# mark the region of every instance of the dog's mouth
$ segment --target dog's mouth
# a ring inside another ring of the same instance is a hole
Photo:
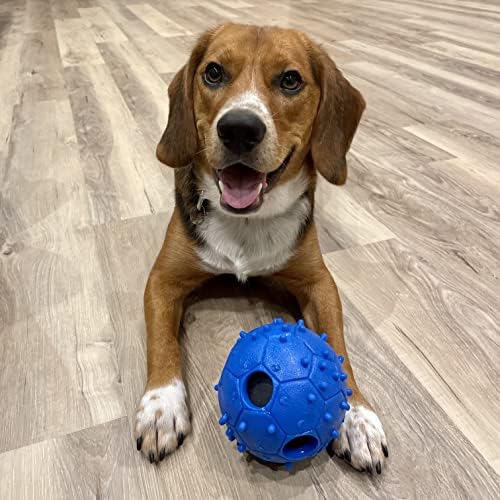
[[[237,213],[248,213],[258,210],[264,201],[264,195],[273,189],[282,173],[286,168],[293,154],[293,148],[277,169],[271,172],[267,173],[260,172],[242,163],[236,163],[219,170],[215,170],[215,180],[220,193],[220,203],[226,210]]]

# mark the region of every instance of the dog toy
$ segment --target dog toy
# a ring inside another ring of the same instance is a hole
[[[236,440],[238,452],[247,452],[263,461],[290,466],[294,462],[315,456],[327,446],[330,441],[338,438],[340,426],[349,407],[347,400],[353,391],[345,385],[347,374],[342,370],[343,356],[338,356],[326,341],[326,333],[319,335],[305,327],[303,320],[290,324],[277,317],[272,323],[261,326],[247,333],[242,331],[239,338],[229,354],[219,381],[215,386],[221,411],[219,425],[226,425],[226,435],[230,442]]]

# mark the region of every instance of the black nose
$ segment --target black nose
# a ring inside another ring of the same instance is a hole
[[[266,126],[256,114],[250,111],[244,110],[232,110],[225,113],[219,120],[217,124],[217,128],[218,136],[226,147],[232,152],[236,154],[246,153],[250,151],[263,140],[266,130]]]

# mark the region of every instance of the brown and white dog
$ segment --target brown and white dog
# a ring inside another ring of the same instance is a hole
[[[150,274],[145,293],[145,314],[147,326],[147,384],[137,412],[135,431],[138,447],[151,462],[160,461],[179,446],[190,429],[190,419],[182,377],[178,333],[186,297],[207,280],[218,274],[233,274],[242,282],[252,276],[265,276],[269,283],[283,287],[296,297],[306,324],[315,331],[328,333],[328,340],[336,352],[343,355],[353,394],[339,438],[332,444],[333,451],[360,470],[380,472],[384,459],[388,455],[386,439],[380,420],[356,385],[344,343],[342,309],[336,285],[322,259],[313,217],[314,195],[317,171],[332,184],[344,184],[347,175],[346,156],[365,106],[362,96],[344,77],[327,54],[304,34],[295,30],[228,24],[207,32],[198,41],[187,63],[177,74],[169,86],[170,107],[168,124],[157,148],[157,159],[175,169],[176,204],[162,248]]]

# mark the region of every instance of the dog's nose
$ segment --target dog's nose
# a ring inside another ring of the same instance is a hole
[[[249,152],[258,144],[262,141],[266,132],[266,127],[258,115],[250,111],[244,110],[232,110],[225,113],[219,120],[217,124],[217,128],[218,136],[226,147],[232,152],[236,154],[240,154]]]

